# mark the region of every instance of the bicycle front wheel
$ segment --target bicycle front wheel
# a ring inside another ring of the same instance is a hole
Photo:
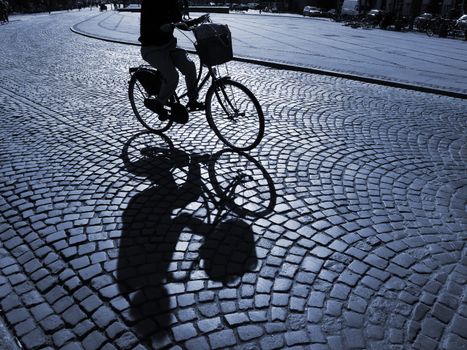
[[[264,134],[264,115],[260,105],[253,93],[240,83],[230,80],[225,80],[214,83],[209,89],[206,96],[206,115],[209,125],[223,143],[236,150],[241,151],[251,150],[258,145]]]
[[[129,84],[129,90],[128,90],[130,102],[134,113],[137,118],[145,128],[153,132],[162,132],[168,130],[172,124],[172,120],[168,119],[164,121],[160,121],[158,114],[147,108],[144,104],[145,99],[149,98],[150,94],[143,85],[143,81],[147,87],[148,85],[148,79],[157,79],[151,77],[150,73],[144,72],[137,72],[132,75]]]

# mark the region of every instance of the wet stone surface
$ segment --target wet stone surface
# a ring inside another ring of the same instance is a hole
[[[67,349],[222,348],[255,349],[302,348],[309,349],[467,349],[467,273],[466,220],[467,103],[461,100],[319,76],[231,63],[230,75],[255,91],[267,118],[266,134],[260,146],[246,155],[227,150],[209,129],[203,113],[195,112],[186,126],[175,126],[163,136],[146,134],[133,116],[127,97],[128,67],[140,63],[138,48],[102,42],[75,35],[67,28],[91,14],[75,13],[29,17],[0,28],[1,61],[0,112],[2,118],[0,152],[0,303],[4,322],[26,349]],[[236,171],[247,171],[259,182],[234,199],[224,195]]]

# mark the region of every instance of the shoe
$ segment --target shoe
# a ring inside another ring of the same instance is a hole
[[[164,121],[168,119],[168,113],[163,104],[155,99],[151,99],[147,98],[144,101],[144,103],[145,107],[156,113],[161,121]]]
[[[187,109],[181,104],[177,103],[171,104],[171,109],[170,118],[175,122],[180,124],[184,124],[188,122],[189,117]]]
[[[192,161],[196,163],[203,163],[207,164],[212,158],[212,155],[208,154],[192,154],[191,157]]]
[[[203,102],[199,102],[195,100],[194,101],[190,101],[186,106],[186,107],[189,112],[194,111],[201,111],[206,109],[205,105]]]

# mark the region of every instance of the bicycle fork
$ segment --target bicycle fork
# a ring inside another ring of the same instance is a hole
[[[215,85],[214,91],[217,99],[223,110],[229,119],[235,121],[236,118],[245,116],[245,112],[240,112],[238,108],[235,107],[236,101],[232,101],[228,94],[227,94],[225,85],[222,82],[227,81],[231,78],[229,77],[224,77],[213,82]],[[235,99],[235,95],[234,97],[232,93],[232,99]],[[226,107],[225,101],[228,103]],[[233,110],[233,113],[229,112]]]

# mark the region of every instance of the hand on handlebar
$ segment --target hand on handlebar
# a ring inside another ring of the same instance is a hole
[[[183,21],[176,23],[168,23],[161,26],[160,29],[165,32],[171,32],[176,28],[186,31],[190,30],[191,28],[200,24],[206,22],[210,21],[209,14],[205,14],[197,18],[191,20]]]
[[[209,21],[209,14],[205,14],[199,17],[186,22],[190,27],[198,25],[205,22]]]
[[[191,28],[190,27],[187,22],[179,22],[174,24],[175,27],[181,30],[187,31]]]
[[[181,22],[175,24],[175,27],[182,30],[190,30],[191,28],[208,21],[210,20],[209,15],[210,14],[205,14],[197,18]]]

